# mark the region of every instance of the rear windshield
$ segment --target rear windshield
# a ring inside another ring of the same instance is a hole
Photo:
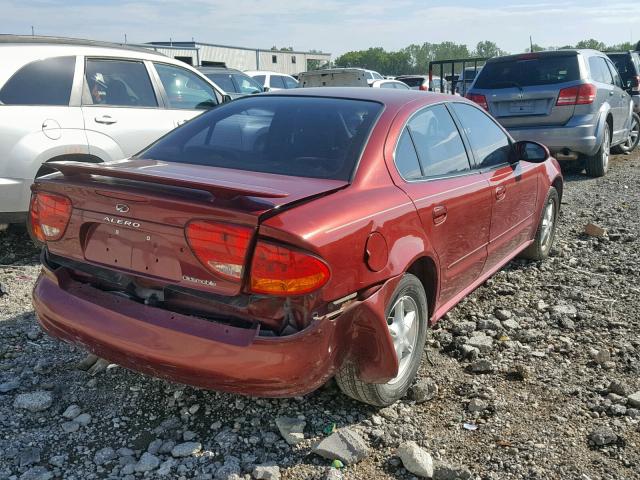
[[[626,84],[628,80],[637,75],[638,75],[637,69],[632,60],[632,56],[629,54],[607,54],[616,67],[624,83]]]
[[[381,104],[368,101],[314,97],[274,96],[246,97],[215,108],[166,135],[138,156],[142,158],[295,176],[349,181],[372,127],[382,108]]]
[[[405,77],[401,77],[400,80],[401,81],[406,84],[410,87],[420,87],[423,83],[425,81],[423,78],[417,77],[410,78]]]
[[[578,80],[580,76],[577,58],[574,54],[570,56],[546,56],[534,58],[526,58],[486,63],[481,71],[475,84],[475,88],[484,89],[493,89],[555,84]]]

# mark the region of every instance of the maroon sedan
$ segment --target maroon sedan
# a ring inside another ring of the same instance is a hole
[[[58,174],[39,179],[33,187],[30,229],[44,243],[43,268],[32,295],[39,322],[51,335],[87,347],[91,352],[134,370],[201,387],[262,396],[294,396],[312,391],[334,376],[345,393],[368,404],[387,405],[405,395],[421,362],[428,327],[516,255],[542,260],[551,249],[563,183],[558,164],[541,144],[514,141],[486,112],[461,97],[398,90],[324,88],[245,97],[207,112],[177,129],[131,159],[101,164],[57,162]]]

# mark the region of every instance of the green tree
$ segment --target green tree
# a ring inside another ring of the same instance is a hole
[[[635,49],[635,45],[631,42],[623,42],[623,43],[611,45],[606,47],[606,51],[620,51],[618,52],[625,51],[633,50]]]
[[[489,58],[497,56],[501,56],[507,53],[498,47],[496,43],[487,40],[478,42],[475,51],[471,54],[476,57],[484,57]]]
[[[575,45],[575,48],[580,49],[592,49],[602,51],[606,49],[606,45],[602,42],[601,42],[592,38],[587,40],[583,40],[579,42]]]

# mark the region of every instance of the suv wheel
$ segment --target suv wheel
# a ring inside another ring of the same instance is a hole
[[[336,373],[336,381],[343,393],[359,401],[377,406],[385,406],[390,405],[404,396],[415,377],[422,358],[428,326],[428,312],[426,295],[422,284],[418,278],[411,274],[405,274],[399,283],[386,309],[387,324],[399,362],[398,375],[384,384],[367,383],[359,379],[357,367],[351,363],[347,363]]]
[[[603,140],[597,152],[592,156],[586,157],[585,167],[587,175],[591,177],[601,177],[605,175],[608,169],[610,152],[610,131],[608,126],[604,129]]]
[[[640,140],[640,116],[635,113],[632,114],[631,125],[627,141],[617,146],[612,149],[614,153],[619,153],[623,154],[632,152],[637,146]]]

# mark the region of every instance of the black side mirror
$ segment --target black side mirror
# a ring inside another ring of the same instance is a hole
[[[271,89],[267,86],[264,86],[263,89],[264,92],[269,92],[270,90]]]
[[[520,141],[515,143],[514,148],[514,153],[515,153],[512,164],[520,160],[532,163],[542,163],[551,157],[550,153],[547,147],[539,143],[531,141]]]
[[[233,100],[231,96],[231,95],[225,93],[225,94],[222,95],[222,103],[227,103]]]

